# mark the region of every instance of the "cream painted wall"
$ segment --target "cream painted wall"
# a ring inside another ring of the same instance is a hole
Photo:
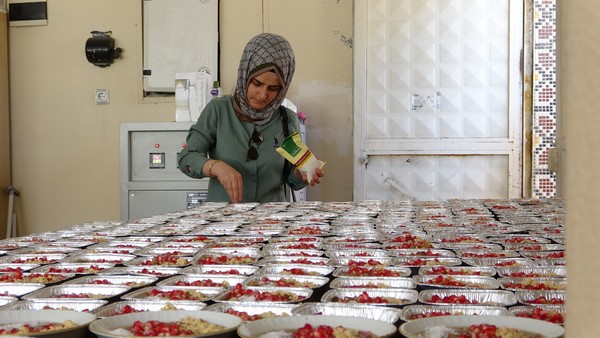
[[[0,12],[0,238],[4,238],[6,234],[6,222],[8,214],[8,196],[4,190],[11,184],[10,169],[10,142],[9,96],[8,59],[8,19],[6,13]]]
[[[600,182],[599,178],[600,154],[597,147],[600,143],[600,115],[596,99],[600,96],[600,69],[597,64],[600,57],[600,45],[597,40],[600,35],[600,26],[597,21],[600,16],[600,2],[577,0],[558,0],[558,20],[559,34],[557,42],[559,47],[558,62],[560,66],[559,79],[560,103],[558,113],[560,117],[559,147],[561,155],[561,167],[566,169],[559,177],[567,204],[567,259],[568,273],[567,306],[568,310],[566,323],[567,337],[596,337],[598,333],[597,321],[600,315],[600,279],[597,274],[600,269],[600,219],[597,213],[600,196]]]
[[[141,92],[142,50],[141,1],[129,0],[62,0],[48,2],[48,26],[12,27],[9,32],[10,44],[11,100],[14,184],[22,192],[17,205],[20,235],[53,230],[88,221],[119,219],[119,129],[122,122],[169,122],[174,120],[174,99],[142,99]],[[221,79],[225,92],[233,88],[238,63],[243,47],[249,38],[263,30],[285,35],[296,51],[297,71],[288,97],[308,116],[308,144],[315,154],[326,161],[326,179],[320,187],[309,188],[308,198],[312,200],[335,201],[352,200],[352,47],[352,0],[327,1],[317,0],[222,0],[220,20],[221,34]],[[84,51],[85,43],[92,30],[111,31],[118,47],[124,48],[121,57],[109,67],[100,68],[87,63]],[[111,97],[109,105],[94,105],[95,88],[109,88]]]

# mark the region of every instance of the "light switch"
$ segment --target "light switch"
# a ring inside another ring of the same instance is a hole
[[[109,90],[107,89],[96,89],[95,94],[95,104],[97,105],[104,104],[108,104],[110,101]]]

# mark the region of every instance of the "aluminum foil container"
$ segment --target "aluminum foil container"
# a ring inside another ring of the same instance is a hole
[[[514,291],[521,290],[566,290],[567,286],[567,278],[527,278],[507,277],[503,277],[498,279],[501,288]]]
[[[252,295],[247,293],[243,296],[233,300],[231,294],[233,288],[225,290],[220,293],[212,299],[216,302],[240,302],[244,303],[248,302],[283,303],[298,303],[303,301],[309,299],[313,292],[313,290],[309,288],[293,287],[288,287],[284,288],[280,287],[265,287],[243,286],[242,289],[252,291]],[[283,300],[270,300],[269,296],[271,293],[284,298]],[[256,300],[257,296],[265,299]]]
[[[146,247],[135,251],[135,255],[140,256],[145,256],[150,257],[158,255],[165,255],[186,256],[190,257],[200,252],[201,248],[191,247],[193,248],[185,248],[181,247],[177,248],[159,247]]]
[[[491,237],[487,240],[492,243],[503,244],[546,244],[551,243],[551,240],[540,236],[522,235],[518,235],[515,234],[511,235]]]
[[[441,243],[440,246],[441,248],[451,250],[502,250],[503,246],[499,244],[493,243]]]
[[[271,238],[270,236],[258,235],[242,235],[236,234],[233,236],[223,236],[218,238],[218,240],[210,244],[210,248],[211,247],[219,243],[233,243],[238,244],[243,243],[249,245],[249,247],[253,247],[253,244],[259,244],[261,245],[269,241]]]
[[[135,258],[137,256],[130,254],[94,253],[84,253],[70,256],[61,260],[61,263],[101,263],[122,264]]]
[[[374,267],[370,266],[362,267],[356,267],[343,266],[336,268],[332,275],[335,277],[340,277],[344,276],[353,277],[406,277],[410,276],[412,272],[410,268],[406,267],[390,266],[386,266],[384,267],[380,266]]]
[[[509,250],[457,250],[456,255],[460,258],[507,258],[522,257],[518,252]]]
[[[420,303],[435,305],[465,305],[478,306],[482,305],[493,306],[510,306],[516,304],[517,300],[515,295],[513,292],[505,290],[487,290],[465,289],[429,289],[420,291],[418,299]],[[453,299],[444,300],[445,296]],[[435,300],[439,297],[438,301]]]
[[[94,274],[115,266],[111,263],[56,263],[54,264],[46,265],[35,268],[29,271],[37,273],[64,273],[87,274]]]
[[[351,249],[365,250],[368,249],[381,249],[383,244],[372,242],[358,242],[354,243],[350,242],[348,243],[340,243],[324,244],[323,247],[326,251],[344,250]]]
[[[499,277],[522,277],[537,278],[542,277],[561,278],[565,278],[567,273],[566,267],[562,266],[532,266],[528,267],[498,267],[497,270]]]
[[[228,275],[249,276],[255,273],[259,268],[258,266],[248,265],[196,265],[198,266],[193,265],[185,268],[181,270],[181,274],[188,275]]]
[[[503,244],[504,248],[508,250],[523,251],[556,251],[565,249],[565,244],[551,244],[541,243],[539,244]]]
[[[509,313],[514,316],[526,317],[539,319],[541,315],[544,321],[545,320],[556,324],[563,325],[565,320],[566,312],[566,307],[562,305],[546,306],[531,306],[526,305],[522,306],[513,306],[508,309]],[[532,314],[534,311],[537,312],[534,317]]]
[[[215,242],[206,246],[206,249],[225,249],[238,250],[243,248],[258,249],[262,249],[265,244],[258,242],[247,242],[240,240],[242,241],[221,241]],[[251,238],[249,235],[245,237]]]
[[[286,249],[274,249],[270,250],[263,250],[263,254],[265,257],[270,256],[280,256],[301,257],[319,257],[324,256],[325,252],[320,250]]]
[[[518,302],[522,304],[529,305],[537,306],[554,305],[564,305],[566,298],[566,290],[520,290],[515,292],[516,297]]]
[[[368,288],[398,288],[415,289],[417,285],[413,278],[401,277],[337,277],[331,281],[330,288],[334,289],[337,288],[359,288],[363,289]]]
[[[175,275],[181,273],[182,269],[175,267],[148,266],[129,266],[127,267],[113,267],[102,271],[97,274],[100,275],[136,275],[153,276],[162,277]]]
[[[198,287],[194,288],[169,286],[149,286],[133,291],[121,296],[121,299],[126,300],[138,300],[142,299],[149,300],[172,300],[199,301],[203,302],[211,300],[222,291],[222,288]]]
[[[332,289],[325,292],[321,298],[321,302],[328,303],[345,303],[370,305],[393,306],[400,306],[417,303],[419,292],[413,289],[355,289],[341,288],[339,289]],[[365,293],[371,299],[363,300],[359,300],[359,297],[364,296]],[[380,297],[386,300],[386,302],[381,302],[374,299]]]
[[[437,265],[448,266],[458,266],[462,264],[462,260],[460,258],[452,257],[424,257],[414,256],[412,257],[408,256],[403,257],[396,257],[393,261],[393,265],[399,266],[410,267],[417,267]]]
[[[498,268],[499,267],[504,267],[508,266],[517,267],[524,267],[537,266],[536,262],[530,259],[526,258],[518,257],[513,258],[463,258],[462,260],[465,264],[473,266],[489,266]]]
[[[340,245],[353,244],[364,243],[364,244],[377,242],[377,238],[376,234],[366,234],[357,234],[346,236],[336,236],[328,237],[323,239],[323,243],[327,245]]]
[[[45,285],[49,285],[53,284],[60,283],[71,278],[76,275],[73,273],[62,274],[48,273],[41,273],[25,272],[23,273],[4,273],[0,275],[0,283],[40,283]]]
[[[137,257],[128,261],[127,261],[122,264],[129,267],[138,266],[143,266],[148,268],[161,267],[179,267],[179,268],[187,266],[192,262],[192,257],[178,256],[171,256],[167,255],[159,255],[147,257]]]
[[[0,310],[3,310],[10,304],[17,302],[19,300],[15,297],[9,296],[0,296]]]
[[[60,284],[62,285],[48,286],[23,296],[22,299],[72,299],[78,298],[83,299],[108,299],[122,294],[130,290],[132,288],[121,285],[106,285],[84,284],[79,285],[75,284],[70,285]]]
[[[397,257],[404,257],[408,256],[413,257],[456,257],[455,253],[449,250],[443,249],[391,249],[386,251],[392,256]]]
[[[348,316],[353,317],[366,318],[383,321],[393,324],[398,321],[402,313],[401,309],[390,307],[386,307],[367,305],[339,303],[323,303],[310,302],[301,304],[291,310],[293,315],[314,315],[337,316]]]
[[[85,276],[70,280],[64,283],[63,285],[76,284],[85,284],[108,285],[124,285],[133,288],[145,286],[149,285],[157,281],[159,279],[153,276],[135,275],[93,275],[89,276]]]
[[[366,257],[366,256],[375,258],[384,257],[389,257],[388,251],[381,249],[343,249],[339,248],[334,250],[329,250],[325,252],[327,256],[335,259],[340,258],[347,258]]]
[[[266,265],[256,271],[255,275],[283,274],[284,275],[305,275],[322,276],[326,276],[332,273],[335,268],[331,266],[320,265],[294,264],[280,264]]]
[[[468,234],[456,233],[458,234],[450,235],[446,234],[442,236],[442,235],[435,237],[433,241],[439,242],[443,245],[461,243],[472,243],[470,244],[479,243],[488,243],[487,237],[480,235],[472,234]]]
[[[11,303],[0,310],[46,310],[50,309],[61,310],[71,310],[81,312],[91,312],[107,304],[108,300],[96,299],[30,299],[26,300],[23,300]]]
[[[498,289],[500,285],[498,281],[493,277],[481,276],[472,276],[458,275],[454,276],[442,275],[420,275],[414,277],[416,284],[423,288],[427,287],[440,288],[455,288],[478,289]],[[459,285],[449,285],[444,283],[452,283],[455,282]]]
[[[300,242],[289,241],[285,242],[269,243],[262,248],[262,252],[269,251],[279,251],[285,249],[289,249],[312,250],[321,250],[324,246],[319,242]]]
[[[17,266],[21,264],[37,264],[41,265],[54,263],[63,259],[68,256],[64,254],[22,254],[8,255],[0,257],[0,264],[5,263],[9,264],[13,264],[13,266]]]
[[[558,258],[554,259],[534,259],[534,262],[539,265],[542,266],[566,266],[566,259],[562,258]]]
[[[193,257],[193,265],[206,264],[210,264],[213,260],[217,260],[214,264],[225,264],[238,265],[243,264],[247,265],[255,262],[263,256],[259,249],[253,248],[232,249],[228,248],[212,248],[201,251],[201,252]],[[216,263],[221,261],[221,259],[226,259],[226,263]]]
[[[437,316],[454,315],[483,315],[506,316],[510,315],[509,311],[504,307],[498,306],[482,306],[460,305],[408,305],[402,309],[401,318],[404,321]]]
[[[131,300],[127,301],[120,301],[106,305],[93,312],[99,318],[103,318],[128,313],[150,311],[179,310],[194,311],[205,309],[206,303],[198,301],[180,301],[158,300]]]
[[[230,275],[222,276],[224,275],[178,275],[166,279],[156,284],[159,286],[169,286],[192,287],[210,287],[227,288],[232,287],[239,283],[241,283],[247,278],[242,276]]]
[[[39,264],[20,264],[16,267],[15,264],[9,263],[3,263],[1,264],[0,265],[0,273],[14,272],[19,271],[19,268],[21,272],[28,271],[29,271],[40,266]]]
[[[40,283],[0,283],[0,294],[5,296],[14,297],[20,297],[24,295],[41,289],[45,287],[45,285]]]
[[[520,251],[519,253],[524,257],[534,259],[564,259],[565,257],[565,251],[563,250],[554,250],[552,251]]]
[[[242,303],[238,302],[223,302],[210,305],[202,310],[227,313],[236,315],[246,321],[250,321],[281,316],[291,316],[294,309],[299,306],[297,304],[283,303],[246,302]]]
[[[471,275],[492,277],[496,275],[497,271],[495,267],[475,266],[427,266],[419,268],[418,273],[420,275],[464,275],[469,276]]]
[[[291,235],[293,236],[271,237],[269,238],[268,243],[270,244],[291,243],[289,242],[296,243],[311,243],[319,246],[323,244],[325,240],[324,238],[311,236],[297,235]]]
[[[262,266],[282,264],[285,265],[293,265],[297,267],[312,266],[326,266],[330,265],[330,259],[325,257],[305,257],[283,256],[268,256],[270,257],[265,257],[256,262],[256,265]]]
[[[380,257],[372,256],[353,256],[351,257],[336,257],[331,259],[329,264],[337,267],[344,266],[348,266],[359,265],[367,267],[382,266],[388,266],[393,265],[394,259],[393,257],[385,256]]]
[[[19,255],[26,254],[30,255],[61,254],[68,254],[79,251],[79,248],[70,247],[52,246],[41,246],[33,245],[35,246],[30,246],[22,248],[9,251],[5,252],[9,255]]]
[[[303,287],[313,289],[315,289],[323,286],[329,282],[329,278],[321,276],[300,275],[278,274],[263,274],[259,275],[255,275],[247,278],[242,284],[245,286],[261,286],[284,287]]]

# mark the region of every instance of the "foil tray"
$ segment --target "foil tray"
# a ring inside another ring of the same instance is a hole
[[[148,266],[130,266],[128,267],[113,267],[102,271],[97,274],[100,275],[136,275],[151,276],[162,277],[175,275],[181,273],[182,269],[175,267]]]
[[[234,275],[212,275],[208,274],[202,275],[196,274],[198,275],[181,275],[173,276],[157,283],[158,286],[169,286],[194,287],[212,287],[227,288],[235,286],[236,284],[244,282],[246,277]],[[214,284],[212,285],[201,285],[203,284]],[[177,285],[178,283],[187,285]]]
[[[413,278],[401,277],[337,277],[331,281],[330,288],[334,289],[341,288],[373,288],[377,289],[382,288],[394,288],[415,289],[417,285]]]
[[[132,288],[126,286],[83,284],[79,285],[75,284],[70,285],[60,284],[62,285],[49,286],[27,294],[20,298],[25,299],[72,299],[76,298],[85,299],[108,299],[122,294],[130,290]]]
[[[45,265],[33,269],[29,271],[39,273],[64,273],[87,274],[94,274],[115,266],[115,264],[109,263],[57,263],[53,264]]]
[[[514,266],[519,267],[530,266],[534,266],[538,265],[533,260],[526,258],[518,257],[513,258],[463,258],[462,260],[465,264],[473,266],[489,266],[493,267]]]
[[[192,265],[181,270],[181,274],[190,275],[230,275],[249,276],[255,273],[259,268],[258,266],[246,265],[203,265],[195,266],[197,265]]]
[[[92,275],[90,276],[84,276],[67,281],[62,285],[77,284],[84,284],[107,285],[124,285],[133,288],[145,286],[149,285],[157,281],[159,279],[153,276],[135,275]]]
[[[174,300],[197,301],[205,302],[211,300],[222,291],[222,288],[198,287],[193,288],[187,287],[163,286],[149,286],[133,291],[121,296],[121,299],[126,300],[138,300],[142,299],[149,300]],[[162,293],[159,295],[150,295],[153,290]],[[173,296],[176,296],[176,299],[169,299]]]
[[[445,315],[483,315],[506,316],[510,315],[510,313],[505,307],[499,306],[482,306],[460,305],[408,305],[402,309],[401,319],[404,321],[408,321],[416,319],[436,316]]]
[[[262,286],[285,287],[306,287],[312,289],[320,288],[329,282],[329,278],[322,276],[300,275],[278,274],[259,274],[247,278],[242,284],[245,286]],[[277,282],[281,280],[281,284]],[[288,286],[287,284],[292,284]]]
[[[328,303],[342,303],[359,304],[372,305],[395,306],[400,306],[417,303],[419,292],[413,289],[364,289],[332,289],[325,292],[321,298],[321,302]],[[381,302],[359,301],[356,299],[363,294],[364,292],[371,298],[381,297],[387,299],[386,303]],[[346,301],[342,300],[344,298],[352,298],[353,300]]]
[[[191,263],[192,259],[191,257],[177,256],[177,260],[174,262],[166,261],[162,262],[154,260],[154,257],[160,256],[158,255],[155,256],[137,257],[128,261],[124,262],[123,265],[130,267],[134,266],[151,268],[156,267],[179,267],[179,268],[187,266]]]
[[[279,300],[275,301],[271,300],[255,300],[255,296],[247,294],[235,300],[231,300],[230,293],[233,289],[231,288],[223,291],[213,298],[214,302],[240,302],[244,303],[249,302],[256,302],[258,301],[267,303],[298,303],[309,299],[313,292],[313,290],[309,288],[291,287],[287,288],[277,287],[263,287],[243,286],[243,289],[250,290],[253,292],[264,294],[268,293],[280,295],[286,295],[291,298],[287,300]]]
[[[335,268],[330,266],[317,265],[285,264],[276,264],[274,265],[268,265],[264,266],[257,271],[254,275],[274,274],[297,275],[307,275],[322,276],[326,276],[332,273]]]
[[[365,249],[349,249],[337,248],[334,250],[329,250],[325,252],[326,256],[336,259],[341,258],[354,258],[364,256],[368,256],[377,259],[383,257],[389,257],[388,251],[381,249],[371,249],[373,248]]]
[[[46,310],[50,309],[61,310],[71,310],[81,312],[91,312],[107,304],[108,300],[94,299],[30,299],[26,300],[23,300],[11,303],[0,310]]]
[[[501,288],[504,289],[513,291],[522,290],[566,290],[567,286],[567,278],[529,278],[507,277],[503,277],[498,279]],[[545,286],[540,286],[543,284]]]
[[[265,257],[272,256],[283,256],[306,257],[321,257],[325,255],[325,251],[312,249],[270,249],[264,250],[263,248],[263,254]]]
[[[500,283],[495,278],[486,276],[471,276],[459,275],[453,276],[443,275],[420,275],[414,277],[415,281],[419,287],[447,288],[454,288],[477,289],[497,289],[500,287]],[[439,283],[436,283],[436,279],[438,279],[441,277],[445,280],[455,281],[464,284],[466,285],[447,285]]]
[[[537,306],[550,305],[564,305],[566,298],[566,291],[562,290],[521,290],[515,292],[516,297],[518,302],[522,304],[529,305]],[[541,296],[550,302],[547,304],[542,304],[535,301],[540,298]],[[563,304],[550,304],[553,299],[560,301]]]
[[[456,257],[455,253],[449,250],[445,249],[391,249],[387,250],[391,256],[398,257],[412,256],[413,257]]]
[[[270,318],[280,316],[289,316],[293,315],[293,310],[298,306],[297,304],[283,303],[246,302],[241,303],[239,302],[220,302],[207,306],[204,310],[209,311],[222,312],[237,315],[241,318],[246,321],[256,320],[266,318]]]
[[[330,265],[337,267],[347,266],[357,264],[364,264],[365,267],[369,266],[380,265],[388,266],[393,265],[394,258],[389,256],[383,256],[379,257],[375,256],[353,256],[349,257],[347,256],[341,257],[331,257]]]
[[[497,274],[497,269],[493,267],[475,266],[453,266],[449,267],[445,266],[430,266],[428,267],[421,267],[418,272],[419,275],[464,275],[468,276],[472,275],[493,277]]]
[[[396,308],[356,304],[334,303],[325,303],[310,302],[306,303],[303,303],[292,309],[291,313],[294,315],[309,315],[342,316],[347,316],[365,318],[384,321],[393,324],[397,322],[401,315],[401,310]]]
[[[199,301],[182,301],[160,300],[130,300],[126,301],[120,301],[106,305],[92,312],[99,318],[101,318],[135,312],[150,311],[178,310],[195,311],[204,309],[207,304]]]
[[[0,294],[5,296],[16,297],[20,297],[44,288],[46,285],[39,283],[0,283]]]
[[[510,306],[516,304],[517,300],[515,295],[513,292],[505,290],[480,290],[458,289],[428,289],[420,292],[419,295],[419,302],[424,304],[437,305],[467,305],[478,306],[482,305],[493,306]],[[464,296],[471,304],[444,302],[434,302],[430,299],[434,296],[437,296],[441,298],[454,296],[457,297]]]
[[[458,266],[462,264],[461,258],[451,257],[433,257],[407,256],[402,257],[398,257],[394,258],[393,265],[399,266],[410,267],[414,267],[418,268],[424,266],[440,265],[447,266]]]
[[[567,271],[566,267],[562,266],[533,266],[531,267],[501,267],[497,268],[498,275],[501,277],[542,277],[561,278],[565,278]]]
[[[312,266],[326,266],[330,264],[330,259],[325,257],[305,257],[283,256],[268,256],[270,257],[265,257],[256,262],[256,265],[263,266],[280,264],[289,265],[294,265],[295,267]]]
[[[410,276],[412,272],[409,267],[385,266],[387,267],[366,267],[357,272],[365,271],[363,273],[369,273],[369,276],[373,276],[376,274],[375,276],[379,276],[382,274],[384,275],[380,277],[406,277]],[[363,277],[363,276],[350,275],[351,268],[347,266],[343,266],[335,269],[333,273],[333,277],[342,277],[346,276],[351,277]]]
[[[61,263],[101,263],[118,264],[122,264],[137,257],[131,254],[123,254],[101,253],[83,253],[81,254],[75,254],[61,260]]]

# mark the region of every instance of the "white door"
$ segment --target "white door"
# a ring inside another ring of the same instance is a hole
[[[355,77],[354,92],[355,102],[354,141],[355,147],[354,200],[374,199],[383,200],[413,199],[438,201],[454,198],[513,198],[521,196],[522,178],[522,96],[521,55],[523,43],[523,0],[355,0]]]

